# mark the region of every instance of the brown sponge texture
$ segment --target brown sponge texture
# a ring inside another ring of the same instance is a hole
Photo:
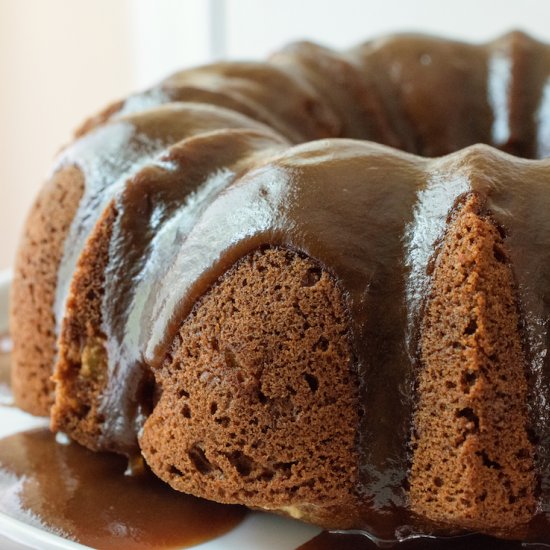
[[[419,399],[415,417],[410,492],[411,507],[416,512],[431,519],[473,529],[500,531],[529,521],[536,510],[535,493],[534,450],[528,436],[527,385],[514,280],[506,249],[505,238],[491,219],[484,215],[480,198],[472,193],[456,210],[435,263],[432,288],[422,325],[421,344],[421,369],[418,385]]]
[[[140,442],[144,456],[155,473],[177,490],[222,502],[245,503],[249,506],[279,511],[305,520],[349,526],[356,503],[354,490],[357,480],[356,432],[358,423],[358,386],[347,333],[347,315],[342,295],[332,278],[313,261],[288,250],[270,248],[249,254],[229,270],[195,307],[183,324],[163,365],[154,373],[160,396],[152,414],[146,422]]]
[[[59,170],[42,189],[26,222],[15,264],[11,298],[12,320],[10,331],[14,344],[12,363],[12,384],[16,405],[32,414],[47,416],[53,400],[53,384],[50,379],[56,354],[55,320],[53,310],[59,265],[63,254],[64,242],[84,189],[82,174],[78,168],[70,166]]]
[[[64,431],[81,444],[93,450],[98,450],[101,427],[105,419],[99,409],[102,394],[107,382],[107,353],[104,346],[105,338],[101,330],[101,310],[105,279],[105,273],[109,257],[109,245],[113,227],[117,214],[113,201],[106,208],[89,238],[81,255],[72,281],[59,341],[59,353],[55,368],[54,380],[56,384],[55,403],[51,412],[52,429]]]

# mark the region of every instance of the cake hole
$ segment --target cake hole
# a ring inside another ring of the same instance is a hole
[[[501,263],[507,263],[508,259],[505,252],[504,251],[499,245],[495,244],[493,247],[493,253],[496,260]]]
[[[297,463],[295,462],[279,462],[274,464],[274,469],[278,472],[285,478],[289,479],[292,473],[292,467]]]
[[[264,393],[260,390],[259,389],[257,393],[258,399],[258,401],[262,404],[266,404],[268,400],[268,399]]]
[[[464,330],[464,334],[467,335],[472,335],[476,332],[478,327],[476,319],[471,319],[468,324]]]
[[[473,424],[473,432],[477,432],[479,429],[479,418],[474,412],[472,408],[463,408],[456,413],[457,418],[464,418],[469,422],[467,423]]]
[[[285,262],[287,265],[291,265],[295,259],[295,255],[293,252],[287,251],[285,253]],[[276,267],[275,264],[274,267]]]
[[[169,470],[169,474],[172,476],[176,476],[181,477],[183,476],[183,472],[173,465],[170,465]]]
[[[288,394],[292,396],[295,396],[297,393],[296,389],[290,385],[288,383],[285,387]]]
[[[183,398],[189,398],[190,394],[185,390],[184,389],[180,389],[178,392],[178,395],[180,399]]]
[[[325,337],[321,336],[312,349],[316,350],[318,349],[322,351],[327,351],[329,346],[329,342],[328,341]]]
[[[319,281],[321,277],[321,272],[320,268],[309,268],[304,275],[302,279],[302,287],[311,287],[316,285]]]
[[[203,449],[197,444],[194,444],[188,452],[189,459],[198,472],[204,475],[211,473],[213,469],[213,466],[207,458]]]
[[[216,417],[215,422],[225,428],[229,427],[230,421],[229,417],[222,417],[221,418],[217,418]]]
[[[228,460],[241,476],[245,477],[249,476],[252,470],[254,465],[254,461],[249,457],[240,451],[237,451],[228,456]]]
[[[476,383],[478,378],[478,374],[476,372],[472,371],[466,371],[462,376],[462,383],[466,388],[469,391]]]
[[[434,480],[434,485],[437,487],[442,487],[443,485],[443,480],[439,477],[435,477]]]
[[[317,377],[311,374],[307,373],[306,372],[303,376],[309,387],[312,393],[314,393],[318,390],[319,384]]]
[[[478,451],[477,450],[476,455],[480,456],[483,462],[483,465],[489,468],[497,470],[501,470],[502,468],[501,464],[495,461],[492,461],[489,457],[485,450],[482,451]],[[505,483],[502,485],[506,485]]]
[[[217,411],[218,407],[217,403],[216,402],[212,402],[210,405],[210,413],[211,415],[215,415]]]
[[[89,413],[92,407],[88,404],[81,403],[78,410],[76,414],[78,418],[85,418]]]
[[[190,419],[192,415],[191,416],[191,411],[190,407],[186,404],[182,407],[182,414],[185,418]]]
[[[271,470],[263,470],[261,474],[258,477],[259,480],[266,482],[268,482],[272,480],[274,476],[274,472]]]

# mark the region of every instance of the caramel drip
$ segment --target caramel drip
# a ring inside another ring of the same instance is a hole
[[[162,165],[162,158],[170,145],[199,134],[234,127],[253,127],[269,132],[263,125],[256,123],[237,113],[205,105],[180,104],[157,106],[155,110],[138,113],[127,117],[117,118],[110,123],[84,136],[62,152],[54,169],[54,173],[71,166],[76,166],[82,172],[85,183],[85,191],[66,238],[63,257],[59,269],[54,311],[58,330],[60,326],[71,280],[80,254],[91,231],[110,201],[127,186],[127,182],[143,168],[150,165]]]
[[[137,341],[140,325],[149,314],[147,308],[162,282],[157,279],[160,270],[171,267],[174,256],[183,245],[196,222],[214,199],[237,178],[242,170],[282,149],[284,141],[256,131],[227,130],[187,139],[176,145],[163,157],[163,166],[151,166],[141,171],[117,198],[116,207],[118,213],[111,242],[102,312],[104,332],[106,336],[109,364],[109,383],[102,397],[101,411],[107,420],[102,426],[101,447],[129,454],[137,449],[136,435],[140,424],[139,394],[146,371],[142,366],[145,362],[141,342]]]

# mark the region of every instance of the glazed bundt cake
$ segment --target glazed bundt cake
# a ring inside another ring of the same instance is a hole
[[[550,155],[550,49],[519,32],[482,46],[409,35],[378,39],[341,54],[308,42],[289,46],[263,63],[220,63],[177,73],[150,90],[113,105],[84,124],[60,156],[27,221],[16,264],[12,298],[13,386],[18,405],[33,414],[51,415],[52,426],[91,449],[144,457],[155,474],[178,490],[214,500],[281,512],[328,528],[363,529],[384,540],[472,530],[502,537],[540,540],[550,532],[550,372],[548,350],[550,310],[550,160],[539,160]]]

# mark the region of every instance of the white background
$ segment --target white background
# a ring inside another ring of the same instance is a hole
[[[389,32],[418,31],[474,41],[488,40],[511,29],[520,29],[550,43],[550,0],[456,0],[227,0],[0,0],[0,269],[10,267],[25,214],[48,171],[54,152],[70,138],[72,129],[84,118],[112,100],[153,83],[166,74],[180,68],[222,58],[262,58],[288,41],[307,38],[340,48]]]

